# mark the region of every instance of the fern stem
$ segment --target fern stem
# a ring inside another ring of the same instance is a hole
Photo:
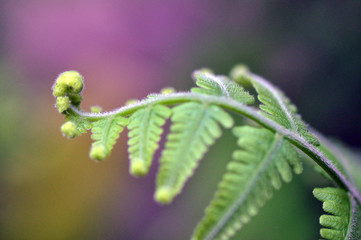
[[[356,208],[360,208],[360,206],[358,202],[356,202],[355,198],[349,194],[349,201],[350,207],[349,222],[348,227],[346,235],[347,238],[351,239],[351,237],[354,237],[360,239],[361,235],[360,229],[361,229],[359,221],[360,217],[359,210]]]
[[[348,163],[348,159],[347,158],[340,150],[340,149],[336,147],[334,143],[329,140],[324,136],[320,133],[313,129],[312,130],[312,131],[322,143],[324,147],[331,151],[340,162],[345,171],[345,173],[348,177],[350,182],[354,185],[355,185],[355,178],[352,173],[351,168],[352,166]]]
[[[155,104],[172,105],[190,101],[197,101],[203,103],[217,105],[248,118],[256,122],[262,126],[272,131],[280,134],[284,136],[294,145],[312,159],[325,170],[327,174],[331,177],[338,186],[349,191],[357,200],[361,205],[361,196],[357,189],[346,178],[340,171],[333,166],[332,162],[323,155],[318,149],[308,142],[301,136],[299,134],[289,130],[260,114],[258,110],[227,97],[206,95],[184,92],[176,93],[164,95],[153,95],[151,98],[145,99],[134,104],[122,107],[110,112],[98,113],[89,113],[83,112],[73,105],[71,107],[68,111],[72,113],[80,115],[90,121],[94,121],[115,115],[124,116],[130,115],[137,110],[146,107],[150,104]]]

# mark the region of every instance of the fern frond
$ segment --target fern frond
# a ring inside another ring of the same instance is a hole
[[[220,137],[222,133],[220,125],[226,128],[233,127],[233,120],[230,115],[219,107],[214,105],[209,105],[196,102],[189,102],[177,106],[173,108],[171,132],[167,137],[167,141],[160,159],[160,168],[157,177],[157,187],[155,195],[156,202],[165,203],[169,203],[181,190],[186,181],[192,174],[197,165],[197,162],[203,157],[209,146],[215,142],[215,139]]]
[[[137,176],[142,176],[148,173],[151,164],[153,159],[154,152],[158,149],[161,136],[163,131],[162,127],[170,116],[171,110],[167,107],[157,104],[159,105],[149,105],[148,107],[137,110],[129,119],[129,123],[126,127],[130,130],[128,134],[129,138],[128,143],[129,147],[128,149],[130,161],[130,173]]]
[[[301,116],[297,113],[297,109],[284,94],[282,91],[263,78],[257,75],[244,70],[239,76],[232,74],[238,82],[250,82],[258,93],[257,97],[261,103],[259,107],[262,111],[260,112],[265,116],[278,123],[286,128],[298,133],[306,139],[310,143],[316,146],[320,145],[317,138],[310,133],[307,128],[306,124],[302,121]],[[235,69],[233,72],[237,71]]]
[[[92,145],[90,152],[90,156],[92,159],[100,161],[108,157],[119,135],[127,124],[129,119],[119,116],[111,116],[106,118],[92,123],[92,127],[91,131],[92,131],[91,139],[96,140]]]
[[[254,98],[247,92],[237,83],[231,80],[225,76],[217,76],[212,74],[208,72],[199,70],[194,72],[192,76],[195,82],[198,87],[195,87],[191,89],[192,92],[197,93],[211,95],[228,97],[232,99],[246,104],[250,104],[254,103]]]
[[[192,240],[228,239],[235,234],[237,230],[250,221],[250,218],[258,213],[259,208],[263,206],[266,201],[271,198],[274,189],[280,189],[282,181],[290,182],[292,178],[292,170],[297,174],[302,173],[302,166],[298,154],[288,141],[278,134],[274,134],[268,130],[245,126],[234,128],[233,132],[239,138],[237,143],[241,149],[234,152],[233,159],[227,166],[227,170],[220,183],[214,198],[205,211],[205,215],[196,228]]]
[[[356,202],[351,195],[348,195],[346,191],[339,188],[328,187],[326,188],[314,188],[313,194],[317,199],[323,202],[323,207],[324,211],[332,215],[327,215],[325,214],[320,217],[320,224],[325,227],[320,230],[320,233],[322,237],[328,240],[359,240],[361,237],[361,227],[359,223],[361,215],[360,206]]]
[[[301,174],[302,168],[298,153],[294,147],[308,155],[339,188],[314,189],[314,196],[324,202],[323,209],[332,215],[322,215],[319,222],[327,228],[321,229],[321,236],[327,239],[361,240],[361,191],[360,165],[358,161],[344,156],[342,151],[336,151],[320,137],[322,144],[308,131],[306,125],[297,113],[297,109],[280,90],[264,79],[241,67],[232,72],[233,81],[226,77],[214,75],[209,71],[202,70],[194,72],[193,77],[198,87],[194,88],[190,92],[173,93],[173,89],[167,88],[156,94],[151,94],[146,98],[110,112],[102,112],[98,109],[92,109],[90,113],[84,112],[80,109],[81,91],[84,87],[82,75],[74,71],[68,71],[59,75],[53,87],[53,94],[56,98],[56,106],[59,112],[65,115],[67,122],[61,126],[62,133],[69,138],[77,136],[92,128],[91,138],[96,141],[91,146],[90,157],[100,161],[109,155],[120,133],[129,122],[129,155],[131,163],[131,174],[142,175],[148,172],[154,153],[159,146],[163,126],[172,113],[171,125],[166,144],[161,156],[156,185],[155,200],[161,203],[169,203],[179,194],[188,178],[192,175],[200,160],[209,148],[222,133],[221,125],[225,128],[231,128],[234,120],[223,108],[252,120],[259,124],[262,128],[243,126],[232,130],[238,139],[239,149],[234,152],[233,159],[227,166],[227,170],[212,201],[205,211],[205,215],[194,231],[193,240],[229,239],[239,229],[251,219],[272,195],[275,189],[279,189],[283,182],[290,182],[294,173]],[[254,103],[254,98],[245,91],[239,83],[255,87],[260,102],[259,109],[245,105]],[[178,105],[171,110],[165,106]]]

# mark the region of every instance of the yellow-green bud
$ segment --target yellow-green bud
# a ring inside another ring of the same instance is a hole
[[[234,80],[234,81],[246,86],[250,84],[249,73],[250,72],[247,66],[240,64],[238,65],[236,65],[230,72],[230,78]]]
[[[132,175],[140,177],[146,175],[148,172],[148,170],[143,160],[144,159],[136,158],[134,159],[132,159],[130,167],[130,172]]]
[[[70,102],[69,97],[65,96],[60,96],[62,97],[57,97],[56,102],[56,106],[59,112],[61,113],[67,110],[70,106]]]
[[[66,87],[63,85],[61,85],[56,82],[54,86],[53,87],[53,95],[56,97],[65,96],[66,94]]]
[[[105,159],[106,157],[106,150],[104,146],[100,145],[93,145],[90,152],[90,158],[94,159],[92,160],[96,160],[100,161]]]
[[[125,104],[126,106],[131,105],[136,103],[139,101],[136,99],[131,99],[127,101],[126,102]]]
[[[74,138],[76,135],[76,127],[75,123],[74,123],[70,121],[69,121],[65,123],[61,126],[61,130],[64,135],[65,136],[69,138]]]
[[[161,94],[170,94],[175,92],[175,89],[171,87],[167,87],[162,89],[161,90]]]
[[[90,108],[90,112],[93,113],[101,113],[102,112],[102,108],[98,106],[93,106]]]
[[[203,73],[214,74],[214,72],[209,68],[202,68],[198,70],[201,71]]]
[[[69,94],[68,96],[72,104],[77,105],[79,105],[81,103],[82,99],[82,95],[78,93],[79,94]]]
[[[82,91],[84,84],[83,77],[76,71],[67,71],[62,73],[58,76],[58,77],[56,81],[56,85],[63,86],[67,89],[65,90],[70,92],[68,93],[79,93]]]
[[[158,189],[157,189],[155,194],[154,197],[156,201],[163,204],[167,204],[171,202],[173,198],[172,192],[170,188],[166,187],[162,187]]]

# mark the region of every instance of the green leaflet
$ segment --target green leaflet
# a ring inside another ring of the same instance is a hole
[[[322,237],[328,240],[357,240],[361,239],[361,225],[360,227],[361,211],[360,206],[352,196],[346,193],[343,189],[330,187],[325,188],[314,188],[313,194],[317,199],[323,202],[323,207],[324,211],[332,215],[327,215],[325,214],[320,217],[320,224],[325,227],[320,230],[320,233]]]
[[[283,92],[267,81],[261,77],[245,70],[239,71],[239,75],[233,73],[237,71],[237,67],[232,72],[231,74],[236,81],[247,84],[251,83],[256,90],[258,94],[258,98],[261,103],[259,107],[262,111],[260,112],[267,117],[283,126],[288,129],[298,133],[304,137],[308,142],[316,146],[320,145],[317,138],[308,131],[307,127],[300,117],[297,113],[297,109],[295,105],[291,104],[290,100],[283,94]]]
[[[229,128],[233,126],[233,120],[230,115],[219,107],[214,105],[208,105],[195,102],[189,102],[177,106],[173,108],[171,132],[167,137],[167,141],[160,159],[160,168],[158,172],[155,197],[156,201],[163,203],[170,203],[176,195],[179,194],[186,181],[192,174],[197,165],[197,162],[203,157],[209,146],[215,142],[215,139],[220,137],[222,133],[219,123],[225,128]]]
[[[162,127],[170,116],[171,112],[169,108],[162,105],[151,105],[147,107],[137,110],[129,119],[129,123],[126,127],[130,130],[128,134],[129,138],[128,143],[129,147],[128,149],[130,161],[130,173],[137,176],[142,176],[148,173],[153,158],[154,152],[158,149],[159,145],[160,138],[163,131]]]
[[[225,76],[217,76],[212,74],[208,72],[199,70],[194,72],[192,76],[195,81],[196,85],[200,87],[195,87],[191,89],[191,92],[203,94],[219,96],[223,96],[231,98],[236,101],[241,102],[246,104],[250,104],[254,103],[254,98],[247,92],[237,83],[231,80]]]
[[[290,182],[292,178],[292,169],[297,174],[302,173],[302,166],[299,159],[298,154],[288,141],[278,134],[274,134],[268,130],[245,126],[234,128],[234,134],[239,138],[237,143],[241,149],[234,152],[233,159],[227,166],[227,171],[224,175],[216,193],[210,204],[205,211],[205,215],[194,231],[193,240],[229,239],[239,229],[245,224],[249,222],[251,217],[257,214],[259,209],[272,195],[273,189],[280,189],[282,182],[281,178],[286,182]]]
[[[120,116],[112,116],[92,123],[92,133],[91,138],[96,141],[92,145],[90,152],[90,156],[92,159],[100,161],[108,157],[119,135],[128,122],[128,119]]]
[[[72,113],[67,113],[65,117],[66,121],[69,121],[74,123],[76,127],[76,129],[75,136],[79,136],[83,133],[86,133],[91,127],[91,123],[84,117],[76,115]]]

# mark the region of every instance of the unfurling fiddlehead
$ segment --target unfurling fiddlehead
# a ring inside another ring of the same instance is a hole
[[[166,122],[170,119],[170,129],[160,157],[154,197],[156,201],[163,204],[170,203],[182,190],[188,178],[192,176],[199,162],[208,150],[222,134],[222,127],[229,130],[234,124],[233,115],[237,114],[254,121],[259,126],[237,126],[232,130],[237,139],[239,149],[235,150],[213,200],[205,210],[205,214],[193,233],[192,240],[228,239],[254,216],[272,195],[274,189],[279,189],[283,182],[290,182],[294,173],[299,174],[303,171],[300,154],[306,154],[319,167],[318,171],[325,175],[340,188],[314,189],[314,196],[324,202],[324,210],[332,215],[322,215],[319,222],[327,228],[321,229],[321,236],[327,239],[360,239],[361,218],[360,209],[361,198],[358,187],[360,177],[356,176],[357,171],[348,171],[351,162],[345,161],[338,154],[334,154],[335,148],[326,141],[320,141],[310,132],[298,113],[296,108],[282,92],[266,80],[252,73],[246,67],[238,66],[231,71],[230,77],[214,75],[210,70],[204,69],[194,72],[192,76],[197,86],[189,92],[176,92],[171,88],[166,88],[159,94],[150,94],[146,99],[130,101],[125,106],[110,112],[102,112],[101,107],[92,107],[90,113],[85,113],[80,109],[81,93],[84,84],[82,76],[74,71],[63,72],[57,79],[53,87],[53,94],[56,98],[56,106],[59,112],[65,115],[66,122],[60,128],[65,136],[72,138],[80,135],[90,129],[92,133],[91,137],[94,141],[90,151],[90,158],[100,161],[109,156],[117,139],[124,128],[128,129],[128,148],[130,163],[130,174],[139,177],[147,174],[159,145]],[[260,104],[254,104],[254,98],[243,87],[254,87]],[[353,166],[360,164],[352,162]]]

